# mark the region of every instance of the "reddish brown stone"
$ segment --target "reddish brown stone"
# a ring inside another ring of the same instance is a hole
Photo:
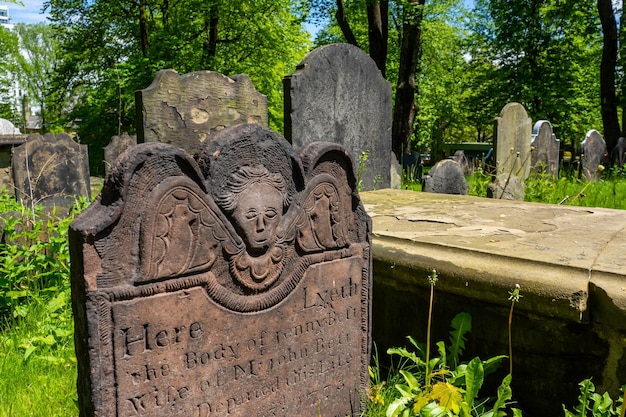
[[[73,304],[75,317],[80,416],[342,416],[359,414],[367,387],[370,352],[370,304],[371,294],[370,221],[358,198],[352,160],[339,145],[316,143],[305,148],[299,156],[281,136],[258,125],[240,125],[218,132],[205,142],[195,161],[181,149],[162,143],[141,144],[124,152],[107,177],[102,194],[71,226]]]

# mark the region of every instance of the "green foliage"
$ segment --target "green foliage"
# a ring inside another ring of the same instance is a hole
[[[173,68],[180,74],[203,70],[215,71],[228,75],[245,73],[250,77],[256,89],[268,97],[270,127],[280,132],[283,128],[282,77],[294,70],[305,54],[309,45],[309,36],[302,26],[304,12],[302,6],[288,0],[209,1],[187,0],[173,2],[147,1],[144,13],[140,3],[126,2],[54,0],[49,2],[51,18],[62,42],[63,58],[54,81],[60,88],[71,90],[77,99],[69,119],[80,119],[79,135],[82,141],[95,150],[90,155],[93,171],[101,168],[101,147],[108,143],[111,136],[124,132],[135,133],[136,117],[134,92],[148,87],[159,69]]]
[[[73,333],[73,323],[71,315],[69,269],[69,250],[67,242],[67,230],[73,218],[73,213],[82,210],[86,205],[85,199],[77,201],[69,216],[58,217],[55,213],[45,213],[41,207],[36,207],[34,211],[28,210],[15,201],[6,191],[0,195],[0,215],[2,223],[2,240],[0,244],[0,321],[1,329],[17,326],[35,309],[41,312],[37,320],[36,333],[28,333],[25,339],[14,341],[23,352],[25,360],[42,349],[68,345]]]
[[[587,379],[579,383],[580,389],[580,395],[578,398],[579,403],[574,407],[573,411],[569,411],[564,405],[563,408],[565,417],[588,417],[586,416],[598,417],[623,416],[624,398],[626,386],[622,386],[620,399],[613,401],[607,392],[602,395],[595,392],[595,387],[591,380]]]
[[[387,404],[386,417],[435,416],[500,416],[508,408],[511,397],[510,383],[511,377],[507,376],[499,387],[495,401],[479,400],[479,392],[487,374],[492,373],[505,357],[500,355],[483,362],[477,356],[467,363],[458,363],[458,357],[464,351],[465,336],[471,329],[471,316],[466,313],[460,313],[453,319],[449,347],[442,342],[437,343],[439,356],[428,360],[422,347],[412,338],[407,338],[416,350],[412,351],[405,348],[390,348],[387,354],[400,356],[400,366],[398,373],[402,376],[402,380],[394,385],[396,390],[396,397]],[[370,396],[370,400],[390,399],[380,393],[380,389],[376,389],[376,399]],[[493,401],[492,407],[487,405]],[[384,384],[377,382],[379,387]]]

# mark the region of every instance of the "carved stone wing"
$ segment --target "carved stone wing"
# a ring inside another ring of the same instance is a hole
[[[221,253],[224,245],[232,252],[231,246],[241,246],[240,239],[233,234],[214,202],[192,181],[184,177],[173,177],[162,182],[154,191],[146,205],[148,209],[142,222],[140,252],[141,272],[135,281],[136,283],[156,281],[209,270]]]

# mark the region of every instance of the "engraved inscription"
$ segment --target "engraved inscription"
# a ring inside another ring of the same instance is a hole
[[[316,276],[332,265],[332,271],[341,271],[344,278],[321,284],[307,278],[285,302],[285,319],[273,320],[260,316],[257,331],[241,335],[234,330],[241,318],[225,312],[207,321],[200,310],[211,308],[212,302],[200,288],[187,290],[183,298],[177,293],[159,295],[164,298],[185,300],[176,311],[153,312],[150,321],[131,326],[123,324],[130,311],[142,310],[151,303],[149,298],[114,303],[114,320],[121,323],[115,334],[115,345],[119,352],[116,368],[120,416],[166,416],[180,413],[199,417],[210,416],[251,415],[247,411],[253,404],[256,416],[286,416],[296,407],[314,412],[319,405],[350,401],[358,396],[357,387],[344,384],[361,369],[361,335],[358,329],[360,312],[353,300],[359,300],[361,294],[359,289],[360,263],[355,257],[318,266],[309,274]],[[309,383],[324,380],[323,389],[308,389]]]

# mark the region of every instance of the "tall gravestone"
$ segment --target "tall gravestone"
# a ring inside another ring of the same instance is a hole
[[[12,164],[13,175],[16,197],[26,205],[33,203],[48,206],[59,206],[68,207],[74,204],[76,195],[90,197],[90,183],[88,153],[87,145],[82,145],[75,142],[66,134],[62,133],[57,135],[47,134],[43,137],[38,134],[30,135],[25,143],[13,149]]]
[[[369,379],[371,304],[371,223],[358,197],[352,161],[342,146],[328,143],[311,144],[297,154],[286,140],[266,128],[253,124],[226,128],[207,139],[194,160],[183,150],[164,143],[139,144],[123,153],[106,178],[101,196],[70,225],[72,290],[78,374],[80,416],[331,416],[335,417],[358,416]]]
[[[392,119],[391,84],[385,80],[372,59],[357,47],[347,44],[332,44],[315,49],[298,65],[294,74],[284,79],[285,103],[285,137],[297,148],[316,141],[328,141],[341,144],[351,152],[355,159],[366,155],[367,159],[360,170],[361,190],[370,190],[390,187],[390,173],[391,135]]]
[[[130,147],[137,144],[137,137],[126,134],[116,135],[112,137],[108,145],[104,147],[104,162],[105,174],[108,172],[110,168],[115,162],[121,153]]]
[[[554,178],[558,178],[560,141],[555,137],[551,123],[545,120],[540,120],[533,125],[532,139],[531,144],[534,149],[531,154],[531,169],[535,172],[548,174]]]
[[[247,75],[235,75],[231,77],[212,71],[198,71],[179,76],[177,72],[171,69],[159,71],[150,86],[135,93],[137,116],[137,139],[139,143],[150,142],[158,142],[169,143],[182,148],[191,154],[195,153],[201,144],[211,133],[229,126],[245,123],[256,123],[268,126],[267,98],[256,90]]]
[[[585,139],[581,144],[582,150],[582,173],[588,181],[598,181],[601,176],[601,171],[599,168],[604,162],[605,157],[607,153],[607,149],[606,142],[597,130],[593,129],[587,132]]]
[[[517,103],[509,103],[503,107],[499,117],[495,118],[494,129],[494,152],[496,156],[497,173],[513,174],[523,181],[529,176],[531,163],[531,142],[532,128],[531,119],[527,116],[527,112],[521,104]]]

